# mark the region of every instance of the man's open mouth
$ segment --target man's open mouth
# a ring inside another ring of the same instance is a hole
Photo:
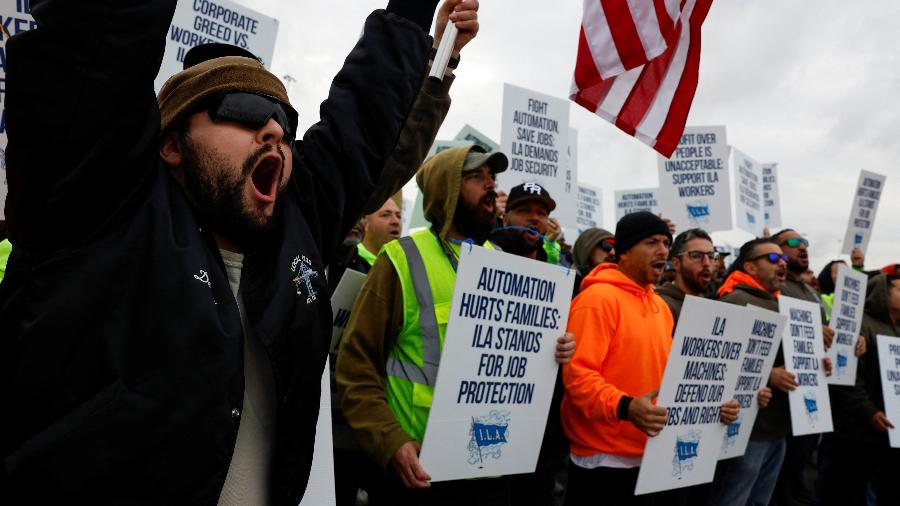
[[[481,207],[485,212],[489,213],[493,213],[495,210],[495,197],[491,196],[490,197],[486,197],[482,199],[480,203]]]
[[[273,203],[276,198],[284,164],[282,157],[277,152],[270,152],[262,157],[251,173],[251,181],[253,188],[255,197],[262,202],[269,203]]]

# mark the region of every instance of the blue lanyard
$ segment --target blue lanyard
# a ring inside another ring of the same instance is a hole
[[[433,228],[429,230],[435,238],[438,243],[439,248],[444,252],[455,273],[458,267],[458,261],[454,258],[452,256],[448,250],[450,248],[445,248],[440,238]],[[462,245],[463,244],[469,244],[470,248],[475,242],[470,238],[463,240],[458,240],[451,238],[447,238],[447,241]]]

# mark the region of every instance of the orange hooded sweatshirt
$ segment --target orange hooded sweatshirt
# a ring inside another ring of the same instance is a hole
[[[563,367],[564,396],[561,407],[562,424],[574,454],[584,456],[600,453],[631,457],[642,457],[647,437],[631,423],[617,418],[617,408],[623,396],[637,397],[660,387],[672,341],[673,318],[667,306],[650,285],[642,287],[620,272],[615,264],[603,263],[594,268],[582,282],[581,292],[572,303],[567,330],[576,335],[576,350],[570,362]]]

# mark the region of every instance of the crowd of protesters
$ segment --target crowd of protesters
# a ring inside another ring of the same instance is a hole
[[[570,246],[553,214],[558,205],[547,189],[533,182],[498,191],[508,158],[475,145],[450,148],[424,160],[450,105],[448,92],[462,48],[478,33],[477,0],[446,0],[437,12],[434,40],[428,35],[438,1],[393,0],[371,16],[321,108],[322,119],[301,136],[283,85],[245,50],[223,45],[201,46],[187,54],[184,71],[171,78],[154,98],[152,86],[175,1],[84,2],[77,10],[61,0],[31,1],[39,27],[8,42],[8,170],[10,189],[0,247],[0,388],[6,416],[0,417],[0,502],[19,505],[71,501],[99,504],[298,504],[307,486],[313,451],[321,374],[330,350],[335,488],[338,505],[691,505],[900,504],[900,450],[889,447],[886,431],[895,423],[885,415],[875,335],[900,336],[900,272],[897,264],[866,272],[863,251],[853,250],[851,266],[869,277],[863,322],[854,350],[859,359],[855,386],[830,386],[834,433],[793,437],[787,394],[798,386],[779,347],[768,383],[755,396],[760,408],[745,455],[720,462],[711,484],[639,496],[633,494],[647,439],[665,430],[667,410],[656,399],[686,295],[775,310],[782,295],[820,304],[827,347],[839,259],[811,271],[808,239],[792,228],[743,243],[734,259],[701,228],[677,231],[669,220],[645,211],[628,214],[611,231],[589,228]],[[429,416],[463,241],[541,262],[568,266],[577,272],[568,327],[556,337],[554,358],[560,366],[535,473],[433,483],[418,458]],[[330,296],[348,269],[367,275],[337,349],[330,349]],[[428,226],[402,237],[399,189],[415,173]],[[425,79],[437,40],[450,20],[461,30],[443,80]],[[733,398],[720,405],[719,422],[731,425],[740,413]],[[104,16],[108,26],[101,36],[92,35],[88,16]],[[55,132],[55,149],[46,149],[47,132]]]

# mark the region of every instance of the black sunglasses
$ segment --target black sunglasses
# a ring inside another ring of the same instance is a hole
[[[298,113],[289,105],[284,103],[273,97],[242,91],[230,91],[216,95],[209,100],[207,109],[211,118],[215,121],[231,121],[255,130],[261,129],[272,117],[281,127],[284,133],[283,139],[289,143],[294,140],[298,121]]]
[[[777,264],[781,260],[787,263],[788,261],[788,255],[781,253],[766,253],[753,258],[746,260],[752,262],[764,258],[766,258],[769,262],[773,264]]]
[[[608,253],[612,251],[614,249],[615,245],[614,240],[610,239],[606,239],[606,240],[601,241],[598,245],[603,251]]]

